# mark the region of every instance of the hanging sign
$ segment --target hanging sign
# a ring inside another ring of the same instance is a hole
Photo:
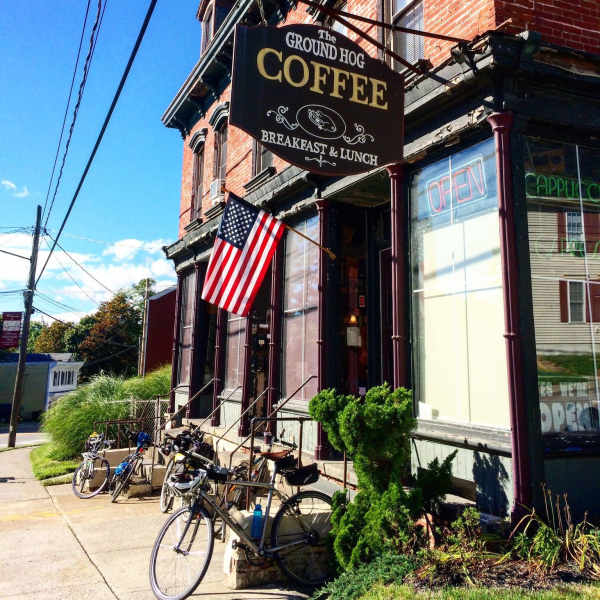
[[[341,34],[320,26],[298,24],[279,28],[259,26],[250,28],[238,24],[236,32],[232,79],[232,92],[229,121],[246,132],[275,154],[295,165],[312,172],[329,175],[344,175],[364,172],[402,160],[404,124],[404,79],[381,61],[370,57],[359,45]]]
[[[13,348],[19,345],[19,339],[21,327],[22,312],[2,312],[2,330],[0,334],[0,348]]]

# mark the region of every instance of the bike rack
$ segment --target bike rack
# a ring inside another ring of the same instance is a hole
[[[212,385],[215,380],[214,376],[199,390],[183,405],[175,412],[169,417],[167,419],[163,428],[166,428],[167,421],[168,422],[172,423],[173,421],[183,410],[188,408],[193,401],[197,399],[201,394],[203,392],[211,385]]]

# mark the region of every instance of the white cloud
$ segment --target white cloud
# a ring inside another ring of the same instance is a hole
[[[45,315],[37,311],[32,315],[32,320],[38,322],[43,322],[47,324],[51,324],[56,319],[65,322],[69,322],[76,323],[83,317],[92,311],[85,312],[85,311],[77,312],[54,312],[49,310],[47,314],[51,314],[55,319],[52,319]]]
[[[19,192],[17,192],[13,193],[13,196],[19,198],[24,198],[29,196],[29,191],[27,187],[28,186],[23,186],[22,190]]]
[[[120,261],[133,259],[138,252],[143,248],[145,242],[135,239],[123,239],[114,243],[104,250],[103,255],[107,256],[112,255],[118,260]]]
[[[15,183],[9,180],[5,179],[0,181],[0,184],[7,190],[11,191],[13,197],[22,198],[28,197],[30,193],[27,186],[23,186],[20,192],[17,191],[18,187]]]

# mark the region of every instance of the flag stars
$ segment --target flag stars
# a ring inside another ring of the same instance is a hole
[[[240,249],[243,248],[257,216],[258,210],[250,205],[246,205],[238,202],[228,202],[226,209],[226,213],[223,218],[218,234],[219,237]]]

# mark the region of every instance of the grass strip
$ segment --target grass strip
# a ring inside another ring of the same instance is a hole
[[[72,479],[72,472],[67,474],[56,477],[46,479],[41,481],[41,485],[46,486],[51,486],[58,485],[67,484],[71,483]]]
[[[26,448],[35,447],[42,445],[41,441],[40,443],[36,443],[28,444],[18,445],[15,447],[6,447],[0,448],[0,453],[15,450]]]
[[[596,584],[583,585],[579,584],[569,584],[559,585],[549,590],[531,591],[515,588],[506,589],[502,588],[462,587],[446,588],[438,590],[432,590],[416,591],[412,586],[397,584],[388,585],[376,584],[369,592],[359,598],[362,600],[510,600],[597,600],[600,596],[600,586]]]
[[[30,458],[32,466],[32,470],[35,477],[40,480],[44,480],[73,472],[78,465],[80,461],[75,459],[57,460],[53,457],[53,446],[50,442],[32,450],[30,454]]]

